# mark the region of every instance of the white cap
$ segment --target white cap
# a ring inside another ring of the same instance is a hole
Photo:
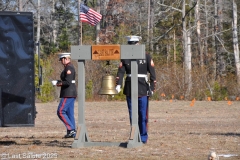
[[[60,53],[58,54],[59,60],[62,58],[66,57],[70,57],[71,55],[71,53]]]
[[[126,36],[128,42],[129,41],[139,41],[143,38],[142,37],[138,36],[133,36],[135,35],[131,36]]]

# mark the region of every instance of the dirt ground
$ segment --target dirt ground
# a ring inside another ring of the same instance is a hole
[[[148,143],[138,147],[130,148],[115,146],[96,146],[76,148],[72,148],[73,139],[62,139],[66,132],[64,126],[57,116],[56,113],[58,102],[48,103],[36,103],[37,113],[35,121],[35,127],[0,127],[0,160],[31,159],[57,159],[61,160],[72,159],[144,159],[171,160],[206,160],[210,151],[215,151],[218,155],[220,160],[240,160],[240,101],[233,101],[231,104],[226,101],[217,102],[209,101],[197,101],[194,103],[187,101],[150,101],[149,118],[149,138]],[[85,122],[90,142],[128,142],[130,131],[130,127],[126,102],[85,102]],[[76,101],[75,110],[76,123],[78,123],[78,104]]]

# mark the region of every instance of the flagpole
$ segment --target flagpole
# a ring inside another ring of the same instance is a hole
[[[82,25],[82,21],[80,22],[81,24],[81,46],[82,44],[82,27],[83,29]]]
[[[96,27],[96,44],[99,44],[100,40],[99,36],[100,30],[100,23],[98,23]],[[100,0],[97,0],[97,12],[100,13]]]
[[[80,17],[80,6],[81,0],[78,0],[78,26],[79,30],[78,28],[79,32],[78,37],[79,37],[78,42],[79,45],[82,45],[82,23]]]

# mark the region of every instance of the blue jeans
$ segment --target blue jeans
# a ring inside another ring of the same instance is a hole
[[[75,130],[75,125],[74,110],[74,106],[75,98],[61,98],[57,111],[57,114],[60,119],[64,124],[66,127],[68,131],[73,130]]]
[[[146,143],[146,142],[148,138],[147,127],[148,119],[147,114],[148,116],[148,97],[146,96],[142,96],[144,97],[138,97],[138,122],[139,128],[141,139],[142,142],[145,143]],[[130,121],[130,122],[132,126],[132,105],[131,98],[130,96],[126,96],[128,108]]]

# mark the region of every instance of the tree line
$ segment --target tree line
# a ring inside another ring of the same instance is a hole
[[[157,75],[157,82],[156,91],[152,99],[172,99],[172,98],[189,100],[195,98],[199,100],[204,100],[210,97],[214,100],[222,100],[232,98],[238,98],[239,94],[240,77],[239,48],[238,40],[240,28],[238,23],[240,2],[235,0],[127,0],[30,0],[21,0],[15,1],[9,0],[4,1],[0,1],[0,9],[3,11],[29,11],[34,13],[35,27],[35,41],[41,44],[40,51],[42,63],[49,63],[51,67],[47,68],[43,66],[45,81],[44,85],[48,85],[49,94],[56,91],[50,87],[49,80],[58,76],[49,72],[53,68],[59,65],[52,66],[55,54],[61,52],[70,51],[71,45],[114,44],[126,44],[125,35],[138,35],[143,37],[141,43],[146,45],[146,52],[152,55],[155,63]],[[86,61],[86,92],[89,100],[102,99],[114,99],[97,95],[101,82],[99,81],[107,69],[106,62]],[[103,15],[101,22],[96,26],[91,26],[78,21],[80,2],[97,11]],[[111,72],[115,75],[118,65],[118,61],[111,61]],[[114,98],[119,99],[123,99],[123,95],[119,95]],[[37,46],[35,53],[39,53]]]

